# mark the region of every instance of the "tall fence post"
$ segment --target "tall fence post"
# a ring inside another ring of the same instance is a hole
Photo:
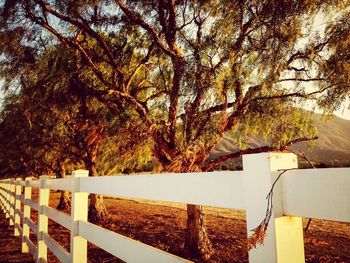
[[[9,183],[10,193],[10,197],[9,195],[10,200],[9,211],[9,219],[10,217],[9,224],[10,226],[14,225],[14,217],[15,199],[15,179],[11,179]]]
[[[23,226],[22,245],[22,253],[28,253],[29,251],[29,249],[27,244],[25,240],[27,237],[29,240],[29,230],[30,232],[29,226],[26,221],[31,219],[30,218],[31,207],[27,205],[27,200],[30,200],[32,195],[32,189],[29,185],[29,184],[32,179],[31,177],[27,177],[25,180],[24,196],[24,200],[23,219]]]
[[[37,262],[39,262],[43,260],[47,261],[47,247],[44,240],[43,241],[43,237],[42,233],[48,233],[48,218],[44,213],[44,206],[48,206],[49,204],[49,196],[50,190],[46,188],[46,179],[50,178],[48,176],[40,176],[39,201],[39,208],[38,215],[39,213],[38,227],[38,242],[37,247],[38,251],[37,256]]]
[[[20,216],[19,212],[21,207],[21,202],[19,196],[20,198],[22,188],[20,184],[21,178],[17,178],[15,182],[15,193],[14,197],[15,201],[14,214],[14,236],[19,236],[20,232],[19,233],[20,223]]]
[[[304,248],[302,224],[302,219],[298,217],[283,216],[283,212],[282,191],[279,179],[274,186],[272,205],[272,213],[263,245],[259,245],[249,251],[249,262],[267,262],[271,263],[276,262],[291,262],[295,263],[304,262]],[[267,201],[266,197],[270,191],[273,184],[277,178],[278,174],[272,172],[280,170],[297,168],[297,158],[294,154],[288,153],[258,153],[260,154],[243,155],[243,164],[245,191],[245,196],[248,238],[254,233],[251,230],[257,227],[266,216]]]
[[[79,180],[80,177],[88,177],[88,171],[84,170],[77,170],[72,173],[74,188],[73,186],[71,205],[71,228],[70,251],[72,259],[71,263],[83,263],[87,262],[87,240],[80,236],[79,235],[79,221],[87,221],[88,213],[88,193],[84,192],[80,192],[79,185],[80,185]]]

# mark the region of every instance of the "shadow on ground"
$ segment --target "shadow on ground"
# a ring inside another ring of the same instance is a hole
[[[20,237],[14,237],[14,230],[13,226],[9,226],[9,219],[6,218],[4,213],[0,212],[0,262],[5,263],[12,263],[16,262],[27,263],[34,263],[32,256],[29,254],[25,254],[21,253],[21,241]]]

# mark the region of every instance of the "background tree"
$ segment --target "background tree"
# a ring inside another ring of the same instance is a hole
[[[294,108],[307,100],[319,100],[326,93],[330,99],[333,93],[341,99],[348,93],[349,76],[339,72],[346,67],[348,58],[347,41],[338,41],[349,37],[348,1],[293,1],[275,0],[253,1],[180,1],[169,0],[149,1],[72,1],[13,0],[4,2],[2,9],[2,28],[12,35],[17,27],[26,32],[21,40],[29,46],[33,39],[48,38],[48,32],[68,50],[72,50],[80,56],[94,85],[89,85],[89,94],[108,107],[111,112],[122,109],[133,118],[133,131],[138,132],[140,137],[146,133],[153,142],[153,154],[159,164],[158,171],[183,172],[204,171],[214,167],[223,161],[242,154],[284,149],[292,143],[313,138],[315,134],[307,117]],[[199,206],[188,205],[186,250],[192,257],[208,259],[211,253],[210,243],[205,232],[203,215]],[[235,136],[241,148],[238,152],[212,160],[208,157],[225,132],[230,130],[237,131]],[[244,142],[249,135],[258,134],[265,139],[266,145],[249,149]],[[329,25],[323,32],[316,32],[313,21],[319,16],[327,16]],[[343,51],[340,56],[335,51]]]
[[[62,50],[59,45],[47,45],[42,53],[37,55],[34,67],[26,68],[23,64],[20,71],[18,67],[3,71],[4,76],[15,76],[21,79],[21,83],[14,84],[18,91],[13,97],[18,105],[7,105],[8,113],[20,115],[20,119],[25,119],[21,127],[16,126],[11,129],[9,123],[3,122],[4,130],[12,129],[3,135],[13,137],[17,130],[21,132],[19,139],[29,139],[25,144],[31,150],[26,156],[29,162],[41,162],[42,169],[56,175],[60,178],[65,178],[67,166],[84,167],[88,169],[92,177],[104,172],[121,171],[125,169],[136,169],[150,159],[149,154],[143,157],[144,163],[140,158],[136,164],[132,155],[119,164],[120,158],[110,159],[106,156],[112,157],[110,149],[115,149],[114,155],[119,153],[115,145],[125,144],[122,151],[130,152],[130,147],[138,143],[135,137],[131,140],[130,133],[123,129],[123,125],[128,125],[127,129],[131,128],[127,121],[127,113],[122,116],[119,110],[116,115],[108,112],[102,106],[100,102],[90,95],[87,86],[92,84],[92,80],[86,76],[83,81],[81,76],[85,74],[84,67],[79,66],[79,58],[69,51]],[[93,221],[105,220],[107,215],[102,196],[90,195],[89,219]],[[69,193],[63,190],[58,207],[60,209],[65,209],[70,206]],[[25,173],[30,171],[34,174],[44,174],[39,169],[32,170],[27,166]],[[25,143],[9,141],[11,146]],[[9,122],[15,122],[14,116],[8,116]],[[100,146],[107,144],[104,148],[109,150],[101,151]],[[16,54],[11,60],[19,59],[20,55]],[[16,154],[25,154],[15,149]],[[115,137],[116,129],[121,132]],[[113,129],[114,136],[108,134]],[[99,161],[99,156],[103,156],[103,159]],[[34,145],[33,137],[37,140]],[[9,59],[11,54],[6,54]],[[134,167],[129,166],[134,162]],[[100,169],[96,169],[99,163]],[[3,110],[5,115],[7,110]],[[8,99],[10,103],[10,95]]]

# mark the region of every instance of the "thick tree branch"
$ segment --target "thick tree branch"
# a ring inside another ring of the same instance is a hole
[[[280,79],[277,81],[275,82],[284,82],[288,81],[303,82],[307,82],[322,81],[327,81],[327,79],[323,78],[306,78],[308,79],[300,78],[286,78],[284,79]]]
[[[126,82],[125,89],[125,91],[129,91],[130,90],[130,86],[133,80],[137,73],[141,68],[143,66],[148,62],[151,56],[152,52],[154,49],[155,45],[152,43],[148,50],[147,54],[145,56],[135,68]]]
[[[30,12],[27,14],[30,15],[32,20],[46,29],[54,35],[65,45],[75,50],[79,50],[90,66],[97,77],[109,90],[106,91],[102,90],[95,90],[95,94],[99,94],[100,98],[102,98],[102,95],[114,95],[131,103],[139,114],[150,126],[152,123],[150,116],[149,116],[147,108],[135,98],[129,94],[121,91],[116,85],[108,81],[104,78],[102,73],[95,64],[92,59],[84,48],[78,43],[70,38],[66,37],[61,34],[48,24],[46,24],[44,20],[40,18],[35,16]]]
[[[288,142],[280,147],[266,146],[264,146],[256,148],[250,148],[232,153],[218,158],[214,160],[207,162],[205,166],[203,167],[203,171],[207,171],[214,168],[216,166],[225,161],[235,158],[237,158],[245,154],[259,153],[264,152],[283,151],[285,150],[292,145],[299,142],[314,140],[318,139],[318,137],[312,137],[310,138],[306,137],[302,137],[304,138],[299,138]]]
[[[167,91],[163,90],[161,91],[160,91],[152,95],[145,99],[143,103],[147,103],[149,101],[157,98],[167,93],[165,92]]]
[[[294,98],[300,98],[309,99],[313,99],[312,96],[315,95],[320,94],[327,90],[328,89],[334,85],[331,85],[319,90],[314,91],[309,93],[304,93],[300,91],[295,92],[291,93],[280,94],[278,95],[266,96],[256,97],[251,100],[250,101],[250,102],[254,101],[263,100],[277,99]]]

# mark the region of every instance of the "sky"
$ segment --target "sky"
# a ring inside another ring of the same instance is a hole
[[[349,107],[350,103],[349,98],[337,112],[335,112],[335,116],[336,115],[342,118],[350,120],[350,112]]]
[[[326,15],[321,11],[313,18],[313,22],[312,26],[313,30],[319,34],[323,37],[324,35],[325,30],[330,21],[331,20],[335,20],[338,14]],[[349,111],[350,105],[350,103],[349,96],[346,101],[343,104],[338,110],[334,112],[335,115],[341,118],[350,120],[350,109]],[[322,113],[322,111],[320,110],[316,110],[317,113]],[[306,109],[312,110],[311,106],[310,108]],[[305,34],[307,35],[309,32]]]

